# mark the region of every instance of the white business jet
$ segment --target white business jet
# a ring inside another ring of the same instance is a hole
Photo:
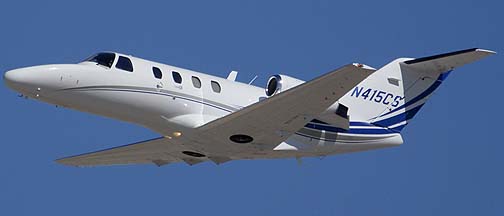
[[[104,150],[58,159],[59,163],[76,166],[87,166],[152,163],[158,166],[176,162],[184,162],[190,165],[208,161],[218,164],[233,160],[252,159],[316,157],[397,146],[403,143],[400,132],[412,119],[435,90],[455,68],[491,55],[495,52],[476,48],[421,58],[399,58],[377,70],[363,64],[356,63],[347,65],[307,82],[285,75],[274,75],[269,78],[265,89],[235,81],[237,72],[231,72],[227,79],[113,52],[98,53],[78,64],[65,64],[43,65],[12,70],[5,73],[4,80],[6,84],[26,97],[69,108],[112,118],[144,126],[162,135],[157,138]]]

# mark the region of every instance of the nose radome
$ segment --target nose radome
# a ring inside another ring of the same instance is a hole
[[[16,70],[11,70],[6,72],[4,75],[4,80],[8,86],[9,85],[10,85],[18,83],[22,83],[23,81],[23,72],[18,69],[14,69]]]
[[[13,71],[6,71],[8,72],[4,73],[4,80],[6,83],[11,82],[13,82],[14,78],[13,76],[14,76],[12,72]]]
[[[23,94],[27,93],[27,90],[29,85],[27,85],[29,82],[29,78],[27,77],[28,73],[23,69],[15,69],[13,70],[7,71],[4,75],[4,82],[6,86],[15,91],[19,92]]]
[[[21,68],[8,71],[4,74],[4,81],[7,85],[8,86],[12,88],[26,87],[30,87],[35,84],[36,84],[38,79],[40,79],[41,74],[39,69],[35,67],[27,67],[25,68]]]
[[[49,73],[50,68],[45,66],[36,66],[32,67],[28,67],[16,69],[8,71],[4,74],[4,81],[7,86],[12,89],[21,93],[26,94],[35,90],[39,88],[47,86],[47,79],[51,77]]]
[[[4,83],[10,88],[18,92],[25,94],[33,93],[38,94],[42,92],[48,92],[59,88],[66,83],[61,82],[61,78],[67,74],[84,69],[89,69],[81,65],[67,64],[53,64],[51,65],[44,65],[34,66],[16,69],[10,71],[4,72]]]
[[[12,89],[17,91],[21,91],[20,89],[26,82],[26,72],[21,69],[14,69],[16,70],[11,70],[6,72],[4,75],[4,81],[7,86]]]

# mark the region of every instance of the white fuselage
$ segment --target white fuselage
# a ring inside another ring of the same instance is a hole
[[[141,125],[151,129],[167,137],[173,136],[174,132],[191,133],[195,128],[257,102],[267,97],[263,88],[258,87],[189,70],[116,53],[114,61],[110,67],[87,61],[77,64],[69,64],[47,65],[24,68],[10,71],[5,74],[5,80],[8,85],[26,96],[53,104]],[[394,146],[403,143],[400,134],[370,125],[356,123],[350,125],[350,130],[345,131],[323,122],[317,121],[311,123],[273,150],[260,150],[264,153],[242,152],[235,158],[268,158],[325,155]],[[118,55],[130,59],[133,65],[133,72],[117,68]],[[156,78],[153,72],[153,67],[158,68],[162,73],[162,78]],[[181,83],[177,83],[173,72],[180,74]]]

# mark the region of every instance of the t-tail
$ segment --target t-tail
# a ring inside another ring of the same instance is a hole
[[[409,58],[399,58],[389,63],[374,73],[341,98],[340,103],[349,107],[348,113],[352,122],[365,122],[377,126],[387,128],[392,131],[399,132],[408,124],[434,92],[454,69],[461,66],[479,60],[496,52],[475,48],[448,53],[415,59]]]

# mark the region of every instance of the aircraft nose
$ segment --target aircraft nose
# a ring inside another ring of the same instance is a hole
[[[23,71],[23,69],[14,69],[16,70],[11,70],[6,72],[4,75],[4,81],[7,86],[14,90],[19,91],[20,91],[20,87],[21,87],[27,82],[27,78],[26,75],[27,75],[26,71]]]
[[[10,88],[14,90],[23,94],[28,94],[32,93],[38,89],[46,87],[48,83],[48,79],[52,77],[47,73],[48,71],[47,67],[42,67],[36,66],[38,67],[29,67],[16,69],[8,71],[4,74],[4,83]]]
[[[23,72],[22,72],[18,69],[14,70],[7,71],[4,75],[4,80],[6,83],[6,84],[10,86],[18,84],[23,83]]]
[[[39,95],[46,94],[62,87],[71,85],[76,83],[69,81],[72,73],[83,70],[88,68],[82,66],[70,64],[53,64],[49,65],[43,65],[20,68],[8,71],[4,73],[3,77],[5,85],[12,89],[25,95]]]

